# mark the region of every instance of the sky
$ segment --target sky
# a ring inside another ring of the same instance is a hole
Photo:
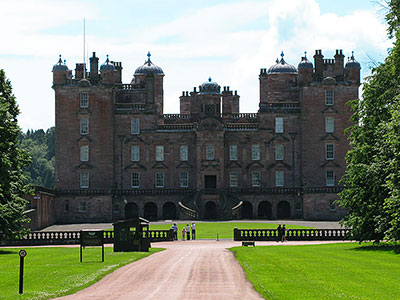
[[[146,1],[130,0],[109,1],[101,0],[34,0],[0,0],[0,26],[3,30],[0,39],[0,69],[4,69],[11,83],[21,111],[18,121],[23,131],[30,129],[47,129],[55,124],[54,92],[52,88],[52,66],[57,63],[60,53],[70,69],[75,69],[75,64],[83,61],[83,18],[86,25],[86,55],[96,51],[101,65],[109,54],[110,60],[122,62],[123,83],[131,83],[135,69],[144,63],[150,50],[152,62],[164,70],[164,113],[179,113],[179,97],[183,91],[190,91],[202,84],[210,77],[221,86],[230,86],[230,90],[237,90],[240,97],[240,112],[257,112],[259,100],[259,68],[270,68],[283,50],[287,63],[297,66],[305,52],[311,61],[316,49],[321,49],[325,58],[333,58],[336,49],[342,49],[346,57],[351,56],[352,51],[362,67],[362,77],[368,76],[372,65],[383,61],[393,43],[387,38],[386,25],[384,20],[385,10],[374,0],[255,0],[251,1],[237,0],[150,0]]]

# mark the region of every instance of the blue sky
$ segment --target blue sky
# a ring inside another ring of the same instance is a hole
[[[57,62],[59,53],[66,60],[69,68],[74,69],[75,63],[82,61],[83,52],[82,31],[84,17],[86,21],[87,53],[95,51],[103,63],[108,53],[111,60],[123,62],[123,82],[130,82],[135,69],[145,61],[147,51],[151,51],[153,62],[163,68],[165,74],[164,83],[164,112],[169,113],[179,113],[179,97],[183,91],[190,90],[204,82],[210,76],[222,86],[229,86],[241,95],[240,112],[257,112],[259,96],[258,76],[260,68],[269,68],[283,49],[287,62],[297,66],[305,50],[311,59],[315,49],[321,49],[326,58],[332,58],[336,49],[342,49],[347,57],[354,49],[356,58],[362,65],[362,76],[369,75],[369,60],[383,61],[392,42],[386,38],[386,26],[384,22],[384,13],[376,1],[362,0],[281,0],[247,1],[233,0],[227,1],[205,0],[199,1],[157,0],[145,1],[127,0],[117,1],[89,0],[85,1],[19,0],[0,0],[0,27],[8,29],[3,31],[0,43],[0,68],[4,69],[13,86],[21,111],[19,122],[23,130],[47,128],[54,125],[54,92],[51,88],[52,82],[51,66]]]

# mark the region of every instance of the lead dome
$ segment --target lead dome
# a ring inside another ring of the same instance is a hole
[[[281,58],[280,62],[277,58],[276,64],[272,66],[268,69],[268,74],[297,74],[297,70],[294,66],[287,63],[286,62],[283,57],[284,57],[284,54],[282,50],[281,54]]]
[[[355,60],[354,55],[354,51],[352,51],[352,56],[347,60],[349,61],[345,64],[345,68],[356,68],[361,69],[361,67],[359,62]]]
[[[108,54],[105,62],[105,63],[101,65],[100,70],[101,71],[114,71],[115,69],[115,68],[114,64],[111,63],[109,59],[109,58]]]
[[[309,61],[306,55],[307,54],[306,51],[304,57],[302,57],[300,63],[298,65],[298,69],[313,69],[313,65],[311,61]]]
[[[220,87],[217,83],[212,81],[211,77],[209,77],[208,81],[204,82],[199,88],[200,88],[200,94],[220,94]]]
[[[150,72],[151,72],[155,75],[164,75],[163,70],[158,66],[152,63],[152,62],[150,59],[151,55],[149,51],[147,55],[148,57],[147,61],[145,61],[144,65],[141,66],[136,69],[134,75],[146,75]]]
[[[53,72],[56,71],[66,71],[68,72],[69,70],[64,60],[64,62],[63,62],[61,57],[61,53],[59,56],[59,60],[58,60],[57,64],[54,65],[52,70]]]

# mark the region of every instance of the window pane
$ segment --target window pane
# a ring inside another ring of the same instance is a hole
[[[254,187],[259,187],[261,185],[260,182],[260,171],[254,171],[251,173],[252,185]]]
[[[327,160],[331,160],[334,159],[334,145],[332,144],[326,144],[326,158]]]
[[[140,186],[140,173],[135,173],[137,172],[133,173],[132,172],[131,179],[131,186],[134,188],[139,188]]]
[[[334,131],[334,118],[332,117],[326,117],[325,120],[325,128],[327,133],[333,133]]]
[[[284,146],[285,145],[279,144],[275,146],[275,159],[278,160],[284,160]]]
[[[80,95],[80,107],[83,108],[87,108],[89,103],[88,100],[89,102],[89,97],[87,92],[81,92]]]
[[[156,161],[164,161],[164,146],[162,145],[158,145],[160,146],[156,146]]]
[[[283,118],[281,117],[276,117],[275,120],[275,133],[283,133]]]
[[[131,149],[131,160],[134,161],[140,161],[140,147],[138,146],[132,146]]]
[[[80,146],[80,161],[88,161],[89,159],[89,146],[87,145],[82,145],[84,146]]]
[[[132,119],[131,122],[131,134],[139,134],[140,132],[140,126],[139,119]]]
[[[80,187],[83,188],[88,188],[89,186],[89,173],[81,173],[80,176]]]
[[[188,146],[186,145],[181,145],[180,148],[180,160],[183,161],[188,161]]]
[[[326,186],[334,186],[335,184],[334,173],[335,172],[331,170],[327,170],[326,173]]]
[[[86,212],[86,202],[82,201],[84,202],[80,202],[79,207],[79,212]]]
[[[276,171],[275,176],[276,174],[276,186],[284,186],[284,171]]]
[[[325,91],[325,104],[328,105],[333,105],[334,103],[334,95],[333,90],[329,90]]]
[[[186,172],[180,172],[180,187],[188,187],[188,172],[184,171]]]
[[[160,172],[157,172],[156,175],[156,187],[164,187],[164,173]]]
[[[212,145],[206,145],[206,160],[214,160],[214,146]]]
[[[85,118],[86,119],[80,119],[80,134],[88,134],[89,130],[89,120]]]
[[[238,157],[238,150],[237,145],[230,145],[229,152],[231,162],[232,161],[237,161]]]
[[[260,145],[252,145],[252,160],[260,160]]]
[[[231,171],[230,174],[230,187],[238,187],[238,172],[236,171]]]

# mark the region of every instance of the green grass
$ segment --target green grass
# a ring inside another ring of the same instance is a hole
[[[199,223],[196,223],[196,239],[216,239],[218,234],[219,239],[233,239],[233,229],[236,227],[240,229],[276,229],[279,224],[261,223],[251,223],[253,222],[246,223],[222,222],[203,222]],[[150,225],[150,230],[162,230],[171,228],[172,224],[158,224],[154,225]],[[182,237],[182,228],[187,224],[191,225],[191,223],[183,223],[178,225],[178,238],[181,239]],[[307,227],[295,225],[286,225],[286,228],[291,229],[299,229],[310,228],[312,227]]]
[[[293,246],[236,247],[231,249],[244,269],[250,282],[254,285],[255,289],[266,299],[287,299],[294,300],[299,299],[303,300],[308,299],[364,299],[391,300],[400,299],[400,286],[399,282],[400,274],[400,246],[394,247],[381,247],[361,246],[355,243],[339,243],[337,244]]]
[[[19,258],[18,253],[20,249],[16,248],[0,248],[0,299],[47,299],[74,293],[94,283],[114,270],[127,264],[157,252],[162,249],[151,248],[149,252],[121,252],[113,253],[111,247],[105,247],[105,261],[101,263],[101,247],[88,247],[83,250],[83,264],[79,260],[79,248],[53,247],[36,247],[34,248],[24,247],[28,253],[25,259],[24,278],[24,295],[18,295],[19,269]]]

